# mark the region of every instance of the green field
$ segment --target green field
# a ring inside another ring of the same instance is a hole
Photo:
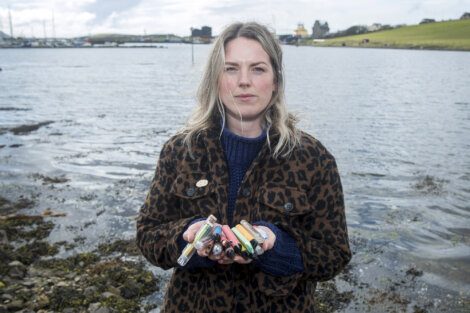
[[[460,50],[470,51],[470,19],[465,20],[457,20],[409,26],[404,26],[396,29],[374,32],[358,35],[328,39],[323,42],[314,42],[310,40],[305,41],[304,44],[315,46],[329,46],[366,47],[377,48],[384,47],[393,48],[416,49]]]

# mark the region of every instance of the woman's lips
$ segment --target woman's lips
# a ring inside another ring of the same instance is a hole
[[[249,94],[240,94],[242,95],[238,95],[234,97],[236,98],[243,101],[247,101],[252,99],[256,97],[255,95]]]

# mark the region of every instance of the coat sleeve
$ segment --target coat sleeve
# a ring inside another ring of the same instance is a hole
[[[349,245],[345,212],[345,205],[341,181],[336,162],[333,156],[325,149],[319,160],[320,165],[313,182],[312,187],[308,195],[311,211],[305,218],[301,229],[294,229],[293,233],[297,239],[301,249],[304,265],[308,279],[316,281],[324,281],[332,279],[335,276],[347,265],[352,256]]]
[[[144,204],[142,206],[137,221],[137,245],[146,259],[154,265],[166,270],[176,266],[179,253],[178,238],[193,217],[184,218],[180,218],[179,206],[179,202],[178,198],[171,194],[171,187],[176,178],[175,157],[174,141],[170,140],[163,146],[152,183]]]
[[[259,286],[267,295],[280,296],[286,295],[293,290],[300,280],[304,280],[314,283],[331,279],[343,269],[351,259],[345,214],[345,206],[341,182],[335,159],[320,143],[315,150],[320,152],[311,161],[310,168],[313,172],[311,187],[307,195],[308,203],[308,209],[305,215],[288,217],[274,224],[291,235],[297,243],[302,257],[304,272],[286,277],[277,277],[267,274],[259,277]]]

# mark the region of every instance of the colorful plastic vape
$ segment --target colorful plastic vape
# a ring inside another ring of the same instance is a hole
[[[255,252],[251,244],[248,239],[244,237],[240,231],[235,227],[234,227],[231,229],[234,234],[235,234],[237,238],[246,249],[249,254],[254,256],[255,254]]]
[[[216,216],[210,215],[198,231],[195,236],[194,243],[189,243],[186,245],[177,261],[180,266],[185,266],[194,254],[195,253],[198,242],[202,242],[199,244],[202,248],[204,246],[204,242],[200,241],[205,237],[210,236],[212,229],[213,225],[217,220]]]
[[[263,250],[258,242],[248,230],[241,224],[237,224],[236,227],[237,230],[249,241],[251,245],[254,249],[257,255],[260,255],[264,253],[264,250]]]

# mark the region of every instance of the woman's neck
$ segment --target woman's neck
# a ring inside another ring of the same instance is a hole
[[[263,130],[261,125],[261,121],[260,119],[249,121],[244,121],[242,122],[228,115],[226,117],[226,127],[233,133],[239,136],[249,138],[255,138],[261,135]]]

